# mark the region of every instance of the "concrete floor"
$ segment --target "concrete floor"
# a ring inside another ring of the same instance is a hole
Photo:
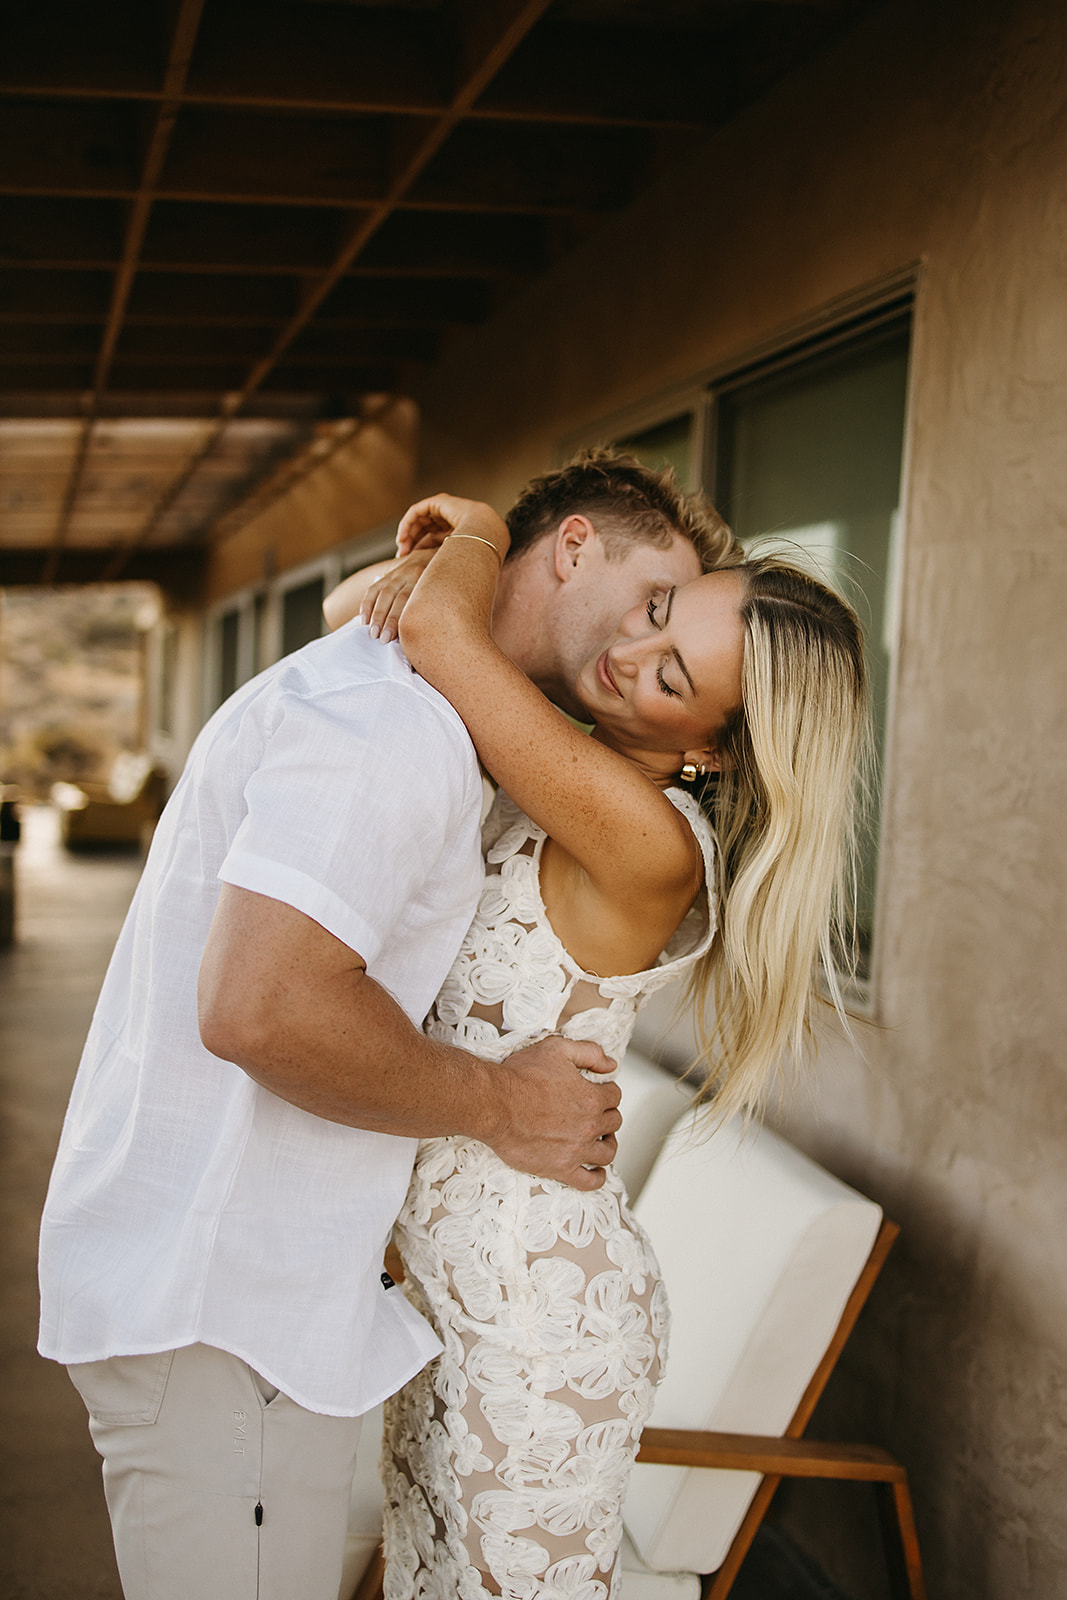
[[[88,1434],[84,1409],[65,1372],[36,1354],[37,1293],[36,1254],[38,1221],[67,1099],[101,979],[141,867],[136,855],[69,856],[57,847],[55,813],[40,807],[25,815],[22,841],[16,851],[16,943],[0,953],[0,1219],[0,1355],[7,1399],[3,1449],[0,1453],[0,1600],[121,1600],[97,1458]]]

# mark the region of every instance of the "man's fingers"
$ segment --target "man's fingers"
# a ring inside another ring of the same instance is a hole
[[[577,1169],[563,1180],[571,1187],[582,1190],[591,1191],[602,1187],[606,1180],[607,1174],[605,1169],[600,1167],[590,1168],[582,1166]]]
[[[598,1075],[614,1071],[615,1064],[597,1044],[552,1036],[513,1054],[504,1065],[516,1075],[516,1100],[513,1117],[494,1148],[509,1165],[583,1189],[599,1188],[617,1152],[616,1134],[622,1124],[619,1085]]]
[[[606,1166],[613,1162],[617,1153],[617,1140],[613,1134],[605,1134],[597,1143],[597,1160],[601,1162]]]
[[[574,1040],[568,1042],[574,1063],[580,1070],[601,1073],[610,1073],[615,1071],[618,1063],[610,1057],[597,1045],[591,1041]]]

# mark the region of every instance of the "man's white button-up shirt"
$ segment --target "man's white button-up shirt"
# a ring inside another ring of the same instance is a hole
[[[402,1384],[440,1348],[428,1325],[381,1278],[383,1248],[407,1188],[415,1142],[327,1122],[286,1103],[204,1048],[197,1033],[197,974],[221,880],[287,903],[320,924],[364,959],[369,974],[420,1024],[447,974],[475,908],[482,880],[479,840],[481,785],[469,737],[449,704],[412,672],[397,645],[382,646],[354,623],[281,662],[233,696],[203,729],[161,822],[102,990],[68,1111],[42,1224],[40,1352],[68,1364],[205,1342],[237,1354],[303,1406],[326,1414],[359,1415]]]

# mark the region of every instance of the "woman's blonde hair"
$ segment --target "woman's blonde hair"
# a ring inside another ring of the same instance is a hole
[[[857,813],[869,747],[869,711],[862,631],[854,611],[828,587],[773,555],[734,568],[746,586],[741,612],[746,634],[742,680],[743,705],[719,734],[724,768],[702,799],[717,835],[719,936],[691,982],[707,1079],[697,1098],[714,1101],[716,1117],[739,1110],[757,1111],[788,1050],[799,1056],[810,1034],[821,979],[840,1016],[844,1010],[838,971],[853,942]],[[709,999],[713,1001],[713,1022],[705,1022]]]

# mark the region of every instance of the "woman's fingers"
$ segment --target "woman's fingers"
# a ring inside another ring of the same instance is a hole
[[[463,503],[446,494],[439,494],[415,503],[404,515],[398,526],[397,549],[399,555],[405,555],[418,548],[436,548],[444,541],[455,525],[457,506]]]
[[[364,600],[361,616],[372,636],[386,642],[397,637],[399,620],[407,600],[414,587],[414,581],[405,583],[394,580],[381,580],[370,589]]]
[[[442,493],[427,498],[414,504],[405,514],[398,527],[397,542],[398,553],[404,555],[419,548],[437,548],[452,531],[469,526],[474,537],[484,537],[497,548],[502,557],[508,549],[507,530],[501,518],[486,504]]]
[[[387,642],[398,637],[399,620],[415,586],[433,554],[433,549],[418,549],[398,562],[392,569],[369,587],[363,601],[360,612],[361,620],[368,625],[372,636]]]

